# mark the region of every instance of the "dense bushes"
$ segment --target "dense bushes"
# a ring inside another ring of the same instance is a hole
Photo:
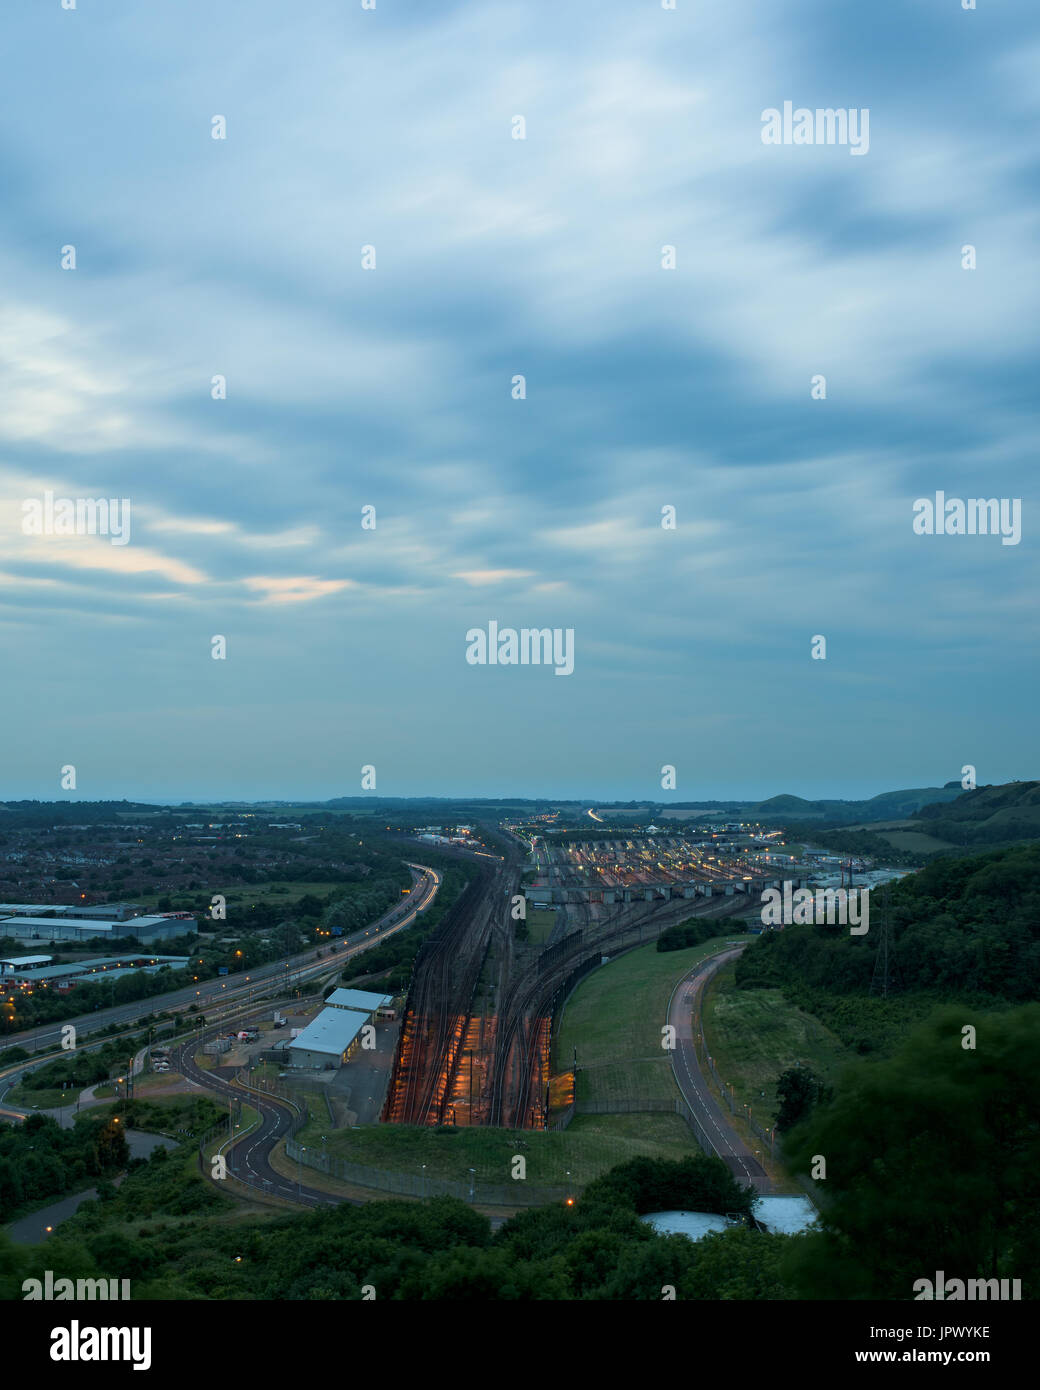
[[[62,1130],[52,1118],[39,1115],[30,1116],[23,1124],[0,1124],[0,1222],[8,1222],[22,1207],[80,1190],[99,1177],[117,1172],[126,1165],[129,1151],[122,1129],[106,1116],[87,1113],[78,1117],[73,1130]]]
[[[699,1157],[680,1164],[647,1160],[625,1165],[593,1184],[575,1207],[547,1206],[524,1212],[492,1233],[488,1219],[453,1198],[435,1198],[421,1205],[390,1200],[245,1221],[176,1154],[136,1166],[108,1203],[90,1203],[38,1248],[4,1250],[0,1235],[0,1297],[16,1297],[20,1281],[50,1267],[68,1274],[131,1278],[133,1298],[283,1299],[357,1300],[368,1285],[380,1300],[660,1300],[671,1285],[679,1298],[782,1298],[791,1296],[778,1271],[789,1239],[738,1226],[695,1243],[682,1236],[660,1236],[636,1214],[650,1200],[670,1205],[709,1202],[706,1210],[746,1210],[750,1201],[720,1162]]]
[[[982,997],[1014,1003],[1040,995],[1040,846],[1030,845],[969,858],[941,858],[887,890],[890,895],[890,977],[900,991],[930,991],[939,996]],[[788,926],[781,931],[764,932],[738,961],[736,976],[739,987],[771,986],[790,987],[800,1001],[807,989],[842,995],[868,993],[872,979],[885,890],[874,890],[870,897],[870,932],[857,938],[835,927]]]
[[[668,928],[657,938],[657,952],[675,951],[699,944],[717,935],[720,929],[718,922],[705,919],[691,919]]]

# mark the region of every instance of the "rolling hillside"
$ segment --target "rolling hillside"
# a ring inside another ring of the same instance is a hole
[[[1023,781],[982,787],[963,793],[952,803],[923,806],[909,819],[908,826],[959,846],[993,846],[1040,839],[1040,781]]]

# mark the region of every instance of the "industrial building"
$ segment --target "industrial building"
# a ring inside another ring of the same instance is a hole
[[[99,937],[115,940],[130,938],[143,942],[167,939],[195,932],[197,923],[191,914],[159,914],[135,917],[122,921],[68,918],[46,915],[3,915],[0,908],[0,936],[26,942],[35,941],[86,941]]]
[[[113,922],[122,922],[138,915],[141,911],[136,905],[125,903],[112,903],[91,905],[79,904],[16,904],[0,903],[0,916],[40,916]]]
[[[370,1013],[337,1007],[322,1010],[316,1017],[289,1045],[289,1066],[294,1067],[324,1069],[334,1068],[346,1063],[359,1047],[361,1030],[369,1023]]]
[[[370,1017],[381,1013],[392,1012],[392,996],[354,989],[336,988],[325,1001],[328,1006],[364,1013]]]
[[[50,964],[54,958],[49,955],[37,955],[0,958],[0,980],[31,973]]]
[[[289,1044],[289,1066],[330,1069],[346,1063],[359,1047],[362,1027],[371,1022],[395,1019],[392,996],[354,989],[336,988],[326,999],[326,1005],[310,1024]]]
[[[125,955],[89,959],[52,966],[50,956],[10,957],[0,959],[0,979],[4,984],[25,991],[52,988],[62,992],[67,992],[83,982],[97,983],[100,977],[111,979],[140,970],[149,973],[156,973],[167,965],[173,970],[185,969],[189,958],[157,955]]]

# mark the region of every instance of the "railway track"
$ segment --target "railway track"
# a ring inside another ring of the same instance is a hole
[[[502,839],[503,859],[491,862],[474,860],[474,876],[435,933],[424,943],[416,960],[402,1030],[383,1114],[384,1121],[423,1125],[443,1122],[459,1060],[475,990],[495,926],[507,915],[501,908],[511,892],[519,863],[519,850]]]
[[[548,951],[518,976],[501,1002],[497,1020],[488,1105],[489,1124],[510,1128],[540,1127],[545,1122],[544,1099],[535,1083],[546,1044],[545,1023],[574,975],[584,965],[593,966],[604,952],[615,952],[654,938],[677,918],[726,916],[747,907],[745,901],[732,898],[723,900],[706,900],[700,909],[677,899],[673,910],[648,916],[645,903],[627,904],[596,929],[575,931],[564,941],[572,943],[561,951],[562,941],[549,949],[557,954],[547,961]]]

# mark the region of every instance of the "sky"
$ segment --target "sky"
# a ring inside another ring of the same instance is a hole
[[[1028,2],[788,3],[598,0],[596,4],[317,0],[172,0],[147,5],[36,0],[4,7],[0,228],[0,798],[321,798],[362,793],[362,768],[377,793],[683,800],[794,795],[848,797],[952,781],[970,764],[980,784],[1037,776],[1037,505],[1040,12]],[[1021,538],[914,533],[914,501],[945,497],[1020,499]],[[573,672],[542,664],[470,664],[471,631],[556,628],[572,644]],[[764,111],[799,108],[870,112],[865,144],[765,144]],[[27,531],[48,490],[56,498],[129,498],[129,538]]]

